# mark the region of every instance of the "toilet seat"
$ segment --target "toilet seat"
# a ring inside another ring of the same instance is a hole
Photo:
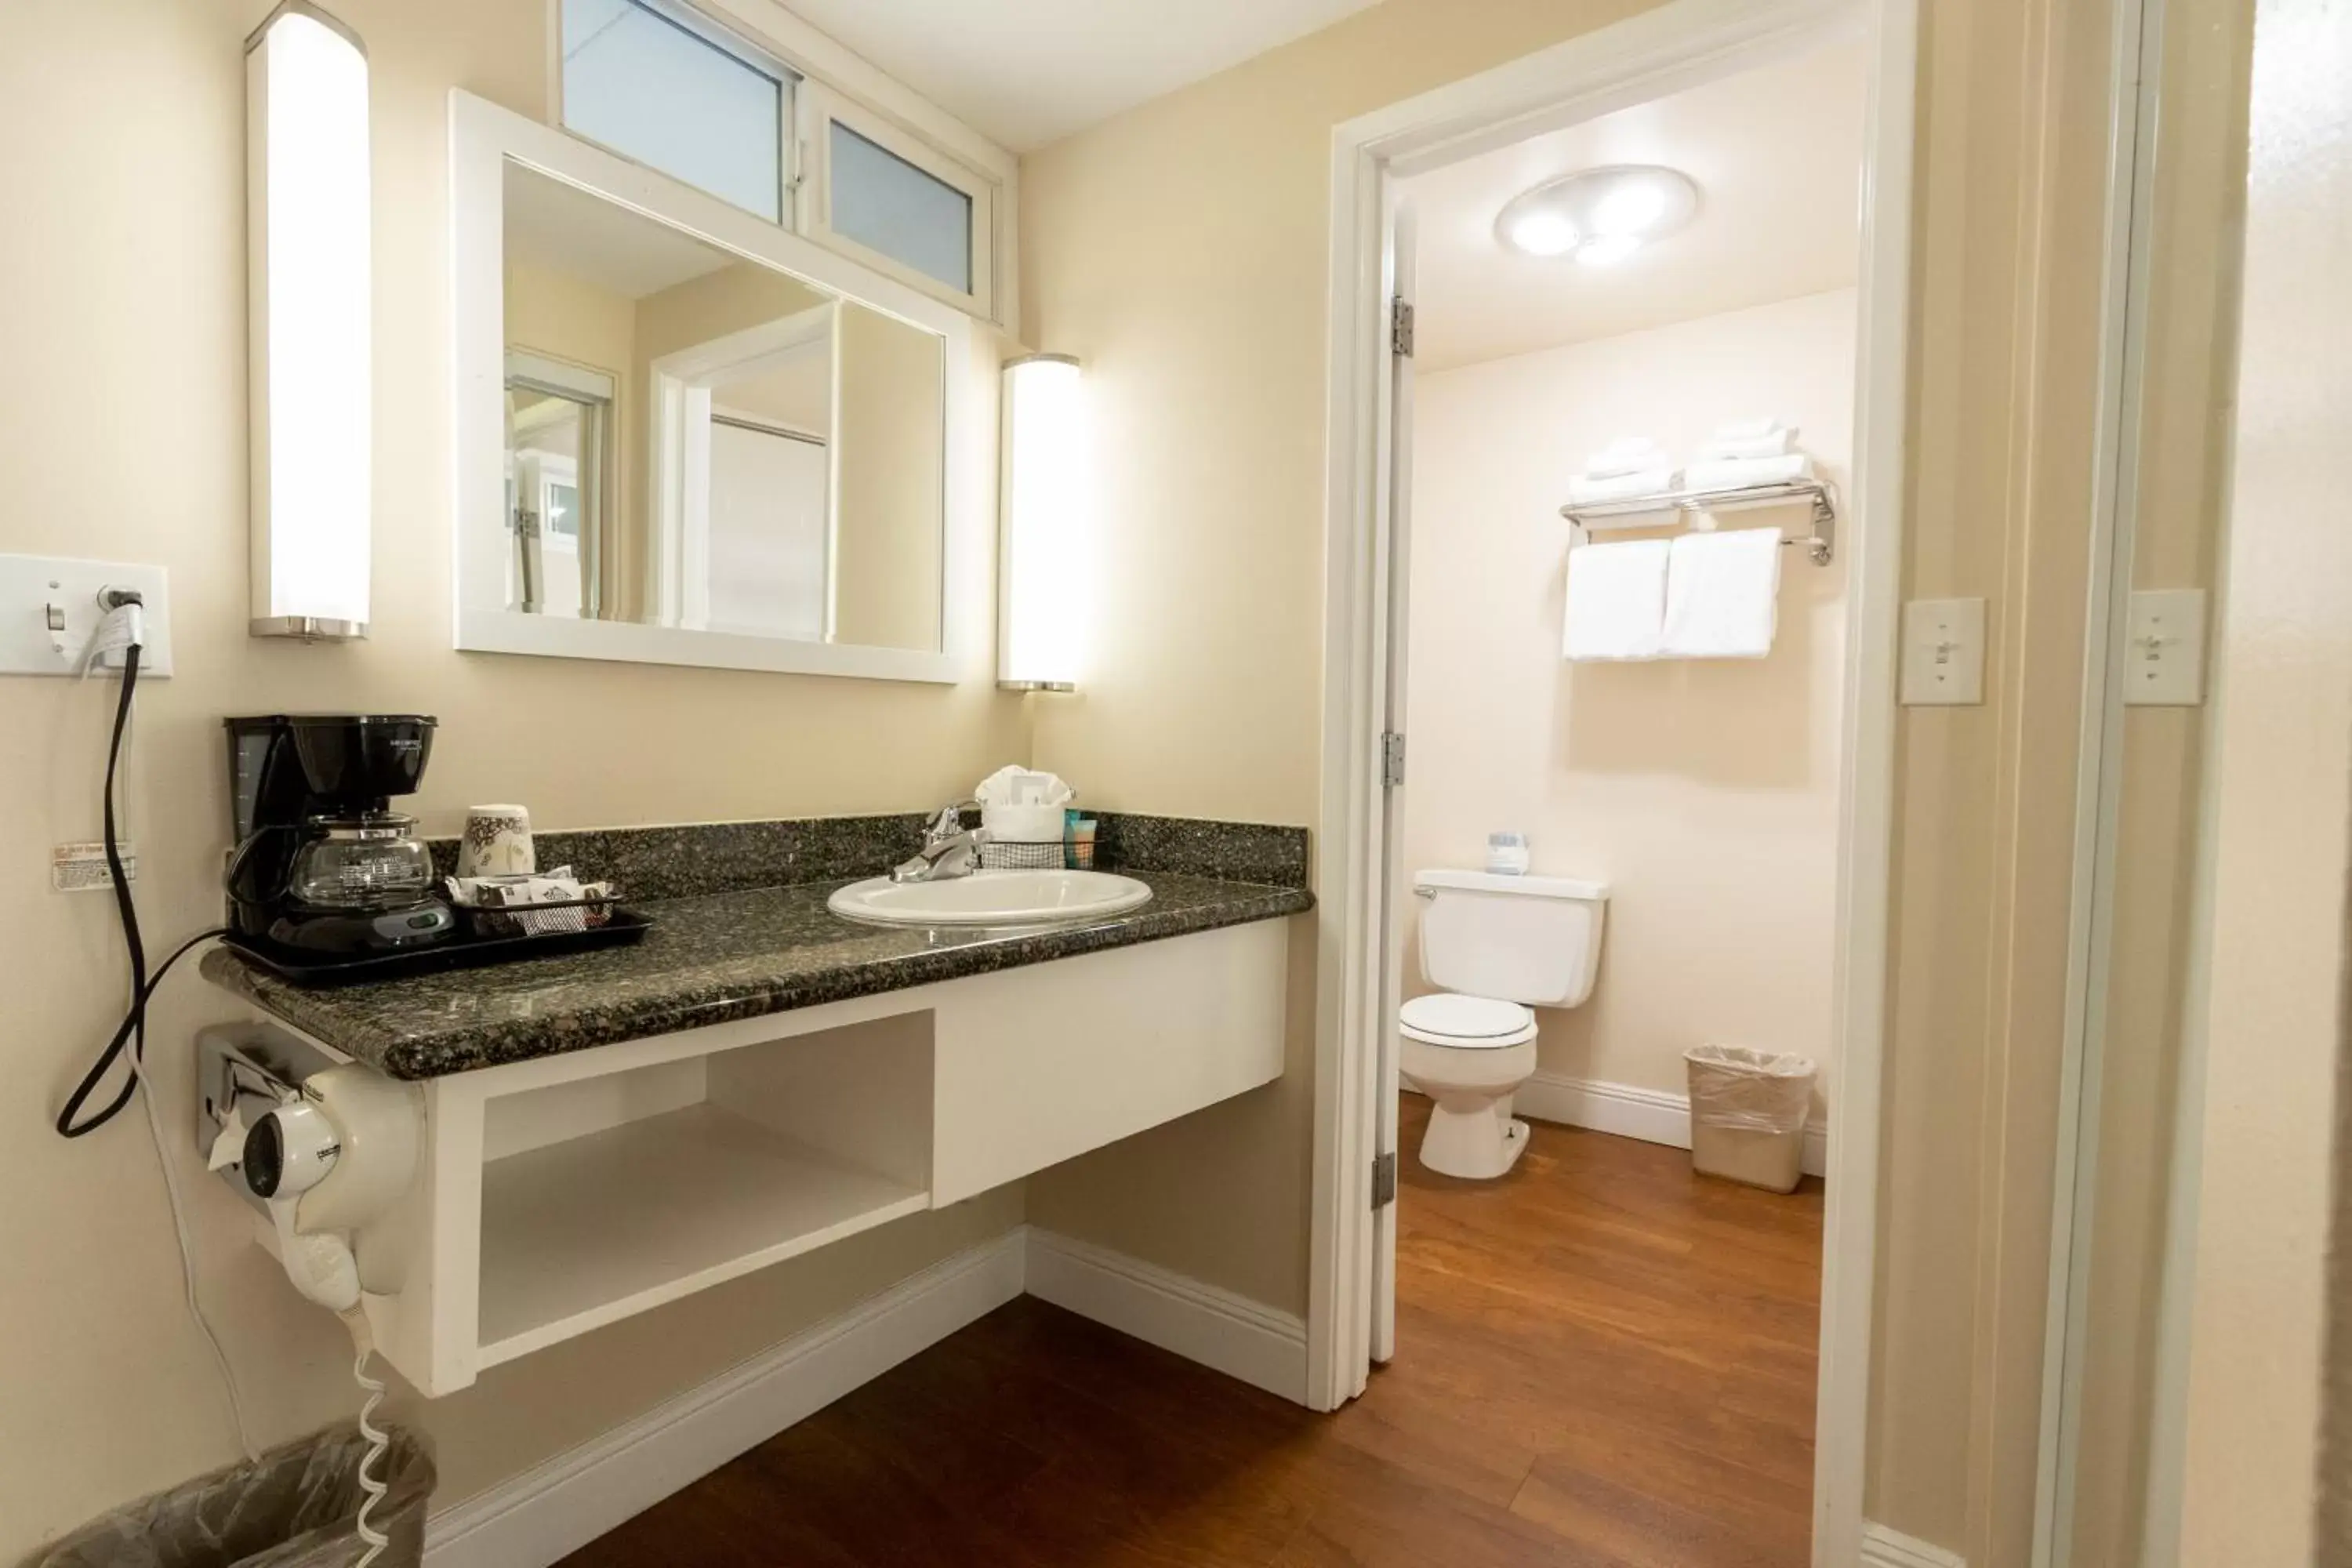
[[[1535,1037],[1537,1027],[1533,1013],[1518,1003],[1453,993],[1436,993],[1404,1002],[1399,1012],[1400,1029],[1408,1037],[1433,1045],[1460,1049],[1494,1049],[1522,1044]]]

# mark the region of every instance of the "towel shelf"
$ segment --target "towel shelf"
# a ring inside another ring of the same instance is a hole
[[[1559,514],[1572,525],[1591,531],[1659,526],[1658,514],[1714,512],[1809,500],[1814,531],[1811,537],[1785,539],[1782,543],[1806,547],[1814,564],[1826,566],[1833,560],[1836,500],[1834,488],[1823,479],[1808,479],[1740,487],[1661,491],[1562,507]]]

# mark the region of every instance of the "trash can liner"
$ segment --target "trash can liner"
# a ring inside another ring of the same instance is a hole
[[[355,1526],[362,1494],[358,1471],[370,1446],[355,1426],[338,1426],[267,1451],[257,1460],[234,1465],[110,1512],[37,1555],[26,1568],[353,1568],[368,1551]],[[375,1470],[390,1489],[370,1518],[390,1539],[373,1568],[416,1568],[422,1562],[425,1520],[436,1473],[429,1448],[419,1434],[392,1426],[391,1446]]]
[[[1685,1059],[1698,1070],[1691,1073],[1691,1110],[1695,1124],[1758,1132],[1802,1133],[1810,1116],[1815,1064],[1801,1056],[1761,1052],[1737,1047],[1704,1046],[1687,1050]]]

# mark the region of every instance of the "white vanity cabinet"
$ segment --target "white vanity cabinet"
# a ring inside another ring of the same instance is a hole
[[[427,1396],[467,1386],[485,1368],[924,1208],[943,1206],[1273,1080],[1283,1072],[1287,921],[1268,920],[425,1080],[425,1159],[402,1206],[357,1238],[369,1315],[381,1350]]]

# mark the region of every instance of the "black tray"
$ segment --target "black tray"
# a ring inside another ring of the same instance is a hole
[[[299,985],[320,987],[404,978],[451,970],[629,945],[640,942],[655,922],[650,918],[624,908],[616,908],[604,925],[580,931],[501,936],[464,934],[438,945],[408,951],[341,957],[310,952],[235,932],[223,936],[222,944],[279,978]]]

